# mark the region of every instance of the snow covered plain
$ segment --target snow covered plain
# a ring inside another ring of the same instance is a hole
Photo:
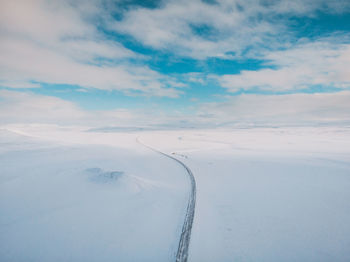
[[[137,136],[145,143],[181,160],[193,171],[197,185],[197,200],[188,261],[350,261],[350,129],[330,127],[308,128],[261,128],[218,130],[195,130],[124,132],[88,132],[83,128],[62,128],[50,126],[8,126],[2,128],[0,134],[1,143],[0,154],[1,172],[0,179],[0,261],[174,261],[188,196],[189,182],[183,168],[174,161],[155,153],[135,142]]]
[[[181,232],[188,188],[188,183],[181,167],[169,159],[162,157],[136,143],[134,135],[120,134],[115,135],[84,133],[65,131],[46,130],[42,137],[37,133],[33,134],[34,138],[3,130],[1,134],[0,221],[0,261],[141,261],[173,261]]]

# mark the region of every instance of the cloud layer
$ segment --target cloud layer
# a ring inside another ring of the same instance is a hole
[[[201,112],[198,116],[204,119],[203,121],[214,121],[218,126],[233,125],[245,125],[249,124],[256,125],[304,125],[329,124],[350,125],[350,119],[350,91],[342,91],[344,92],[330,93],[300,94],[276,95],[242,95],[233,97],[226,102],[218,103],[211,103],[203,104],[200,111]]]
[[[112,23],[111,27],[115,30],[132,36],[144,44],[154,48],[174,51],[178,54],[198,59],[204,59],[208,57],[221,57],[225,58],[240,57],[248,55],[252,57],[259,56],[261,51],[275,49],[286,46],[291,41],[295,39],[294,35],[288,32],[289,18],[294,17],[310,17],[315,16],[317,12],[333,13],[342,13],[350,10],[350,2],[345,0],[336,1],[314,0],[305,1],[301,0],[266,1],[256,0],[228,0],[206,1],[197,0],[191,1],[179,0],[174,1],[163,1],[159,7],[151,9],[144,7],[130,10],[124,14],[122,20]]]
[[[0,78],[2,86],[13,87],[32,87],[41,83],[77,85],[83,87],[110,90],[114,89],[129,92],[135,91],[142,94],[160,96],[177,97],[181,92],[171,87],[172,79],[149,68],[145,65],[131,64],[128,59],[144,59],[141,55],[133,52],[117,42],[109,40],[106,36],[98,30],[93,20],[89,19],[88,14],[98,15],[101,11],[96,6],[97,2],[88,2],[78,8],[69,1],[46,1],[42,0],[18,1],[2,1],[0,12],[0,35],[1,39],[0,48]]]
[[[260,125],[313,125],[318,124],[329,125],[350,125],[350,91],[327,94],[322,93],[312,94],[268,95],[242,95],[233,97],[226,102],[204,103],[190,115],[182,113],[165,114],[156,110],[127,110],[123,109],[104,111],[85,111],[74,104],[58,98],[21,92],[8,91],[2,90],[0,94],[0,123],[6,124],[17,123],[44,123],[68,125],[103,126],[135,126],[172,128],[181,127],[199,127],[203,128]]]
[[[234,125],[238,123],[334,123],[348,123],[350,110],[348,106],[350,85],[350,28],[332,22],[333,18],[340,19],[350,16],[350,2],[346,0],[331,1],[321,0],[161,0],[151,4],[147,1],[75,0],[50,1],[46,0],[24,0],[12,1],[0,0],[0,120],[5,123],[20,122],[51,122],[90,124],[95,126],[107,125],[208,126]],[[107,96],[114,96],[115,110],[83,111],[79,98],[94,103],[92,99],[74,94],[77,89],[94,94],[105,92],[91,108],[99,108],[98,101]],[[62,86],[73,95],[69,102],[56,97],[57,93],[51,91]],[[126,105],[129,100],[134,105],[136,95],[141,97],[138,107]],[[316,23],[324,24],[327,29],[322,32]],[[127,96],[123,104],[124,110],[117,102]],[[39,92],[37,88],[43,88],[46,92]],[[309,34],[307,29],[317,33]],[[115,89],[121,92],[108,92]],[[37,93],[50,94],[44,96]]]
[[[262,90],[279,91],[289,91],[307,89],[313,86],[321,85],[322,86],[329,86],[339,88],[348,88],[350,85],[350,75],[348,70],[350,63],[350,44],[342,43],[342,39],[337,38],[337,44],[334,39],[325,39],[321,41],[305,43],[301,44],[289,49],[281,51],[268,52],[264,57],[269,61],[267,64],[278,68],[268,69],[262,69],[254,71],[243,71],[239,74],[231,75],[225,75],[218,78],[222,86],[233,92],[241,90],[248,90],[254,88],[258,88]]]

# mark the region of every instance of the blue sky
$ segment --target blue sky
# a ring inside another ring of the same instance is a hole
[[[350,2],[346,0],[333,1],[315,0],[281,0],[181,1],[64,0],[60,1],[34,0],[24,1],[1,1],[0,22],[1,29],[0,60],[0,108],[3,113],[2,122],[21,122],[54,121],[91,123],[108,115],[105,122],[96,121],[97,125],[121,123],[125,125],[173,123],[214,123],[218,125],[246,120],[258,122],[277,111],[291,115],[291,110],[299,105],[298,94],[307,95],[307,100],[315,101],[312,108],[305,106],[304,111],[294,111],[303,119],[308,115],[310,120],[321,121],[316,115],[326,107],[328,117],[322,121],[347,122],[350,118],[347,105],[338,104],[349,96],[350,82]],[[258,111],[254,117],[245,113],[244,108],[254,108]],[[80,115],[77,119],[70,119],[70,115]],[[282,114],[272,118],[285,119]],[[286,102],[267,103],[279,100]],[[288,108],[280,105],[287,104]]]

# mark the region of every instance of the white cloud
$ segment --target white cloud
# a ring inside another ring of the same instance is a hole
[[[257,57],[268,60],[271,67],[255,71],[243,71],[239,74],[216,77],[222,86],[233,92],[242,89],[258,88],[275,91],[298,90],[315,85],[320,85],[344,88],[350,87],[350,75],[348,71],[350,63],[350,47],[348,38],[339,35],[311,42],[306,41],[287,47],[290,36],[285,25],[276,22],[274,15],[289,14],[312,17],[319,10],[336,13],[349,10],[350,2],[341,0],[336,2],[320,0],[304,1],[219,0],[212,4],[199,0],[162,1],[159,7],[152,9],[137,7],[124,11],[121,21],[115,21],[103,7],[102,0],[76,1],[21,0],[15,1],[0,0],[0,86],[37,88],[41,82],[48,83],[78,85],[84,90],[91,88],[107,90],[117,89],[131,95],[138,94],[157,96],[177,97],[185,86],[174,78],[159,73],[144,65],[147,58],[128,49],[119,43],[110,39],[96,28],[105,23],[118,32],[129,34],[144,44],[160,50],[167,50],[176,54],[201,59],[212,57],[240,57],[247,47],[251,48],[247,57]],[[279,121],[326,122],[347,121],[349,93],[272,96],[238,96],[225,103],[214,103],[202,105],[198,114],[186,114],[181,111],[170,114],[155,111],[140,112],[123,110],[105,111],[85,111],[70,102],[51,97],[17,92],[1,91],[0,120],[7,122],[37,122],[88,123],[94,125],[115,124],[147,125],[151,123],[165,126],[188,125],[201,126],[220,125],[234,121]],[[213,76],[203,73],[190,73],[181,75],[186,82],[196,82],[204,84],[212,80]],[[283,51],[266,51],[266,47],[273,49],[283,46]],[[208,31],[204,35],[195,31]],[[131,63],[131,59],[142,63]]]
[[[77,7],[68,1],[48,1],[44,0],[8,1],[1,0],[0,17],[0,35],[1,39],[0,48],[0,85],[10,87],[32,87],[33,82],[39,82],[78,85],[84,87],[103,89],[116,89],[124,91],[130,91],[135,90],[142,94],[160,96],[177,97],[180,92],[173,88],[168,88],[174,80],[158,73],[145,66],[128,63],[129,58],[144,59],[144,57],[131,51],[120,44],[109,40],[96,29],[95,24],[85,17],[93,14],[100,15],[101,9],[92,1],[86,2]]]
[[[197,0],[195,1],[172,1],[164,2],[160,8],[153,9],[141,8],[128,11],[121,22],[115,22],[112,27],[119,32],[126,33],[131,35],[144,44],[159,49],[166,49],[179,55],[189,56],[198,59],[203,59],[210,56],[221,57],[227,56],[226,52],[231,51],[240,52],[248,43],[255,44],[262,44],[267,33],[272,34],[277,34],[276,27],[263,21],[258,22],[249,22],[249,16],[253,11],[253,5],[246,4],[244,1],[230,1],[232,2],[218,1],[220,4],[207,4],[202,1]],[[199,30],[208,30],[204,36],[196,33],[196,28]],[[239,11],[239,4],[244,7],[244,12]]]
[[[243,71],[239,74],[231,75],[226,75],[218,77],[220,84],[232,92],[254,88],[258,88],[264,90],[283,91],[288,90],[300,90],[315,85],[331,86],[341,88],[346,88],[350,87],[350,75],[348,71],[350,64],[350,44],[335,43],[327,40],[297,45],[296,47],[286,50],[267,53],[264,58],[270,61],[268,64],[278,68],[276,69],[263,69],[255,71]]]
[[[55,97],[35,94],[30,92],[22,92],[6,90],[0,90],[0,124],[44,124],[71,125],[91,127],[97,127],[116,126],[121,127],[166,126],[173,123],[174,120],[182,119],[180,115],[167,114],[159,110],[159,107],[154,108],[150,105],[149,107],[140,109],[124,109],[122,108],[110,110],[84,110],[72,102]],[[173,125],[174,127],[178,122]]]
[[[277,125],[289,124],[298,125],[331,124],[350,124],[350,91],[344,91],[336,93],[295,94],[283,95],[246,95],[234,96],[225,102],[217,103],[210,103],[202,104],[197,117],[201,118],[203,122],[210,122],[214,125],[235,125],[258,124],[266,125],[270,124]]]
[[[35,94],[27,92],[20,92],[4,90],[0,90],[0,123],[4,124],[29,123],[68,125],[98,126],[115,125],[121,126],[136,125],[143,125],[145,117],[141,112],[131,111],[124,109],[109,110],[103,111],[84,110],[76,105],[72,102],[55,97]]]
[[[8,39],[4,38],[0,44],[0,48],[3,52],[0,61],[1,72],[0,76],[3,81],[12,82],[18,82],[35,81],[49,83],[60,83],[100,89],[110,90],[115,89],[127,91],[135,90],[150,95],[176,97],[180,92],[170,88],[163,88],[162,80],[168,80],[160,74],[145,67],[134,67],[123,65],[102,65],[98,65],[82,63],[60,53],[47,49],[41,48],[29,41],[16,41],[12,38]],[[16,83],[16,88],[20,85]]]
[[[157,9],[135,8],[123,12],[123,20],[115,22],[103,5],[114,6],[110,3],[98,0],[82,1],[69,1],[26,0],[10,1],[1,0],[0,14],[0,85],[10,87],[37,87],[39,82],[78,85],[84,87],[109,90],[116,89],[131,94],[135,93],[158,96],[176,97],[183,92],[179,89],[185,85],[173,78],[163,75],[143,65],[128,62],[130,58],[145,61],[142,55],[133,52],[117,42],[109,40],[105,35],[97,30],[97,26],[107,23],[115,30],[132,35],[144,44],[160,49],[167,49],[177,54],[202,59],[212,56],[221,57],[231,57],[234,51],[237,58],[247,46],[252,47],[249,55],[262,57],[261,53],[266,45],[276,47],[286,44],[282,40],[289,37],[283,24],[273,22],[272,14],[314,15],[317,10],[323,9],[332,12],[339,12],[350,9],[348,1],[290,1],[265,1],[255,0],[245,1],[239,0],[229,1],[221,0],[211,5],[200,0],[190,1],[163,1]],[[265,69],[257,72],[244,71],[239,75],[227,75],[219,79],[222,85],[232,91],[251,88],[256,86],[267,89],[290,89],[301,88],[310,84],[332,84],[343,87],[349,81],[345,69],[348,62],[348,49],[344,46],[338,50],[325,47],[321,54],[310,45],[283,52],[278,52],[266,55],[265,59],[271,59],[278,70]],[[207,37],[196,33],[194,28],[208,31]],[[331,58],[329,54],[333,56],[337,50],[337,57]],[[292,60],[293,51],[297,58]]]
[[[46,96],[36,95],[28,93],[0,90],[0,122],[4,123],[71,123],[87,116],[85,112],[84,112],[72,103],[58,98]]]
[[[203,103],[191,113],[185,112],[162,112],[154,108],[138,110],[129,110],[123,109],[99,111],[83,110],[71,102],[54,97],[21,92],[2,90],[0,94],[0,124],[14,124],[33,123],[67,125],[77,125],[93,127],[145,127],[168,128],[190,127],[209,128],[221,126],[270,125],[314,125],[318,124],[337,125],[350,125],[350,91],[327,94],[314,94],[270,95],[243,95],[232,97],[225,102],[209,103]]]
[[[312,0],[308,1],[302,0],[265,1],[257,0],[218,0],[213,2],[197,0],[190,1],[182,0],[165,1],[157,8],[139,8],[130,10],[123,15],[122,21],[112,22],[111,28],[123,33],[129,34],[142,43],[157,49],[167,50],[180,55],[192,57],[196,59],[204,59],[208,57],[240,57],[245,50],[250,47],[249,56],[256,56],[262,50],[284,46],[293,37],[287,27],[288,20],[281,20],[281,15],[306,16],[314,16],[316,12],[321,10],[328,13],[343,12],[350,9],[349,1],[344,0],[338,1]],[[197,32],[201,30],[205,30],[204,35]]]

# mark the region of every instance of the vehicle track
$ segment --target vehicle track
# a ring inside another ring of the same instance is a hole
[[[188,258],[188,254],[191,235],[192,226],[195,212],[196,196],[196,184],[194,176],[192,172],[188,166],[187,166],[181,161],[176,158],[169,155],[151,147],[143,143],[136,137],[136,141],[140,144],[155,152],[156,152],[173,160],[180,164],[186,171],[190,179],[191,187],[186,212],[179,243],[176,256],[176,262],[186,262]]]

